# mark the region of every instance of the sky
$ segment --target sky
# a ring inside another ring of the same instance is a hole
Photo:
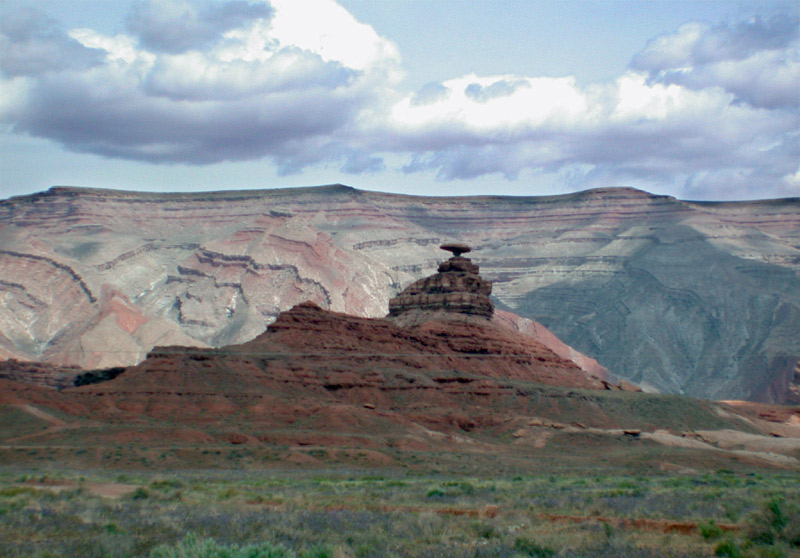
[[[0,6],[0,198],[39,192],[56,185],[150,191],[194,191],[287,187],[342,183],[361,189],[431,196],[559,194],[600,187],[625,186],[692,200],[741,200],[800,196],[800,3],[795,1],[663,0],[190,0],[4,0]]]

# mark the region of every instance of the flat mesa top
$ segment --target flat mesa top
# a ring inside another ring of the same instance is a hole
[[[460,243],[447,243],[440,246],[442,250],[448,251],[453,253],[455,257],[457,257],[464,253],[468,253],[472,250],[470,246]]]

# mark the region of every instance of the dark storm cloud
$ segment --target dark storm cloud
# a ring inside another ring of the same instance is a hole
[[[6,76],[18,76],[35,75],[53,71],[88,69],[102,62],[105,53],[101,50],[88,48],[71,38],[52,20],[39,11],[31,9],[23,9],[18,11],[3,13],[0,18],[0,69]]]
[[[718,86],[735,95],[738,102],[771,109],[800,107],[800,17],[796,14],[782,14],[766,20],[756,17],[736,23],[713,26],[694,24],[685,25],[675,33],[653,39],[631,62],[632,69],[648,72],[652,80],[663,83],[680,85],[697,89]]]
[[[222,3],[207,1],[199,3],[174,0],[143,0],[135,2],[126,20],[127,27],[139,40],[141,45],[156,52],[179,53],[192,49],[198,49],[213,43],[225,32],[241,26],[254,19],[267,19],[273,15],[272,7],[264,3],[253,4],[242,0],[235,0]]]

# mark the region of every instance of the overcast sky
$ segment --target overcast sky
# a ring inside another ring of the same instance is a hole
[[[371,190],[430,195],[541,195],[612,186],[629,186],[686,199],[730,200],[800,196],[800,5],[797,1],[561,0],[134,0],[4,0],[0,9],[0,198],[40,191],[56,185],[162,191],[264,188],[340,183]]]

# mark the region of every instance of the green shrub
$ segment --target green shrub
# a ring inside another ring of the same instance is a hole
[[[714,540],[719,538],[722,536],[723,532],[720,526],[717,525],[713,519],[708,521],[702,522],[698,524],[698,528],[701,535],[705,540]]]
[[[149,498],[149,493],[144,487],[139,487],[130,494],[130,498],[136,500]]]
[[[740,518],[743,511],[743,502],[722,502],[723,513],[724,517],[728,520],[732,522],[737,522]]]
[[[556,555],[556,551],[548,547],[540,545],[533,541],[522,538],[517,538],[514,545],[514,549],[527,555],[534,558],[548,558]]]
[[[800,548],[800,506],[795,505],[790,511],[788,523],[784,530],[784,540],[791,546],[798,548]]]
[[[18,500],[20,495],[33,496],[37,495],[36,489],[29,487],[24,487],[13,486],[0,489],[0,498],[5,498]]]
[[[476,535],[480,538],[485,539],[489,539],[498,538],[500,535],[492,524],[480,522],[472,523],[472,528]]]
[[[785,549],[775,546],[770,547],[763,547],[758,549],[758,552],[755,556],[755,558],[787,558],[788,556],[784,550]]]
[[[800,507],[796,504],[787,504],[783,497],[776,497],[764,504],[761,510],[751,515],[748,520],[748,528],[747,535],[749,540],[757,544],[766,545],[772,545],[779,541],[785,542],[792,546],[800,547]]]
[[[355,558],[370,558],[377,553],[377,547],[371,543],[367,543],[359,546],[355,549]]]
[[[333,558],[333,551],[329,547],[322,545],[317,545],[311,548],[300,552],[300,558]]]
[[[429,498],[441,498],[445,497],[454,498],[462,496],[472,496],[475,492],[475,486],[468,482],[464,481],[458,482],[444,482],[440,488],[435,488],[428,491],[427,496]]]
[[[448,486],[454,486],[457,490],[459,492],[464,495],[470,495],[474,494],[475,490],[474,485],[466,481],[451,483],[444,483]]]
[[[742,554],[740,549],[738,545],[734,540],[730,539],[725,539],[716,546],[715,551],[715,556],[725,557],[730,558],[741,558]]]
[[[616,533],[616,531],[613,526],[609,523],[603,521],[602,527],[605,538],[607,542],[613,538]]]
[[[150,487],[157,490],[166,491],[172,489],[180,489],[184,488],[184,483],[179,480],[175,479],[166,479],[162,480],[156,480],[150,483]]]
[[[173,546],[161,545],[151,551],[150,558],[295,558],[295,554],[282,546],[265,543],[240,547],[236,545],[229,546],[221,545],[212,539],[198,539],[196,535],[190,533],[184,539]],[[329,555],[312,555],[308,558],[330,558]]]

